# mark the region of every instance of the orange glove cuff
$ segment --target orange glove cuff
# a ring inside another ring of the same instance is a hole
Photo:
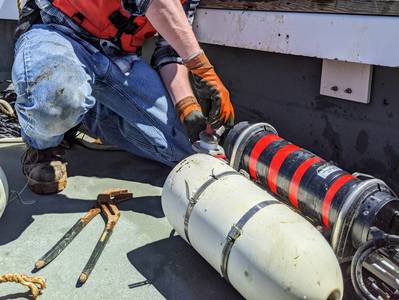
[[[182,123],[189,114],[194,111],[202,111],[200,106],[197,100],[194,96],[189,96],[184,98],[176,104],[176,110],[179,118]]]
[[[207,57],[203,51],[197,55],[187,61],[184,62],[185,65],[190,71],[205,67],[207,69],[212,68],[212,66],[209,61]]]

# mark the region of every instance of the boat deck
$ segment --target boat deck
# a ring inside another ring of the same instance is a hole
[[[10,202],[0,222],[0,274],[12,272],[30,274],[36,260],[49,250],[66,232],[70,227],[94,205],[97,194],[109,188],[125,188],[134,193],[134,199],[118,205],[122,211],[120,220],[111,238],[87,283],[81,287],[76,287],[77,280],[93,249],[104,227],[104,222],[101,217],[96,217],[63,252],[57,259],[36,274],[46,278],[47,287],[40,299],[230,299],[241,299],[240,295],[198,254],[178,236],[174,234],[163,213],[161,205],[161,188],[170,169],[153,162],[141,159],[123,152],[105,152],[89,150],[75,144],[67,153],[69,177],[67,189],[59,195],[38,196],[25,189],[19,200],[13,192]],[[25,179],[21,172],[20,157],[24,149],[24,144],[0,144],[0,163],[7,175],[11,191],[19,191],[25,187]],[[0,290],[0,299],[29,299],[26,287],[15,284],[2,284]]]

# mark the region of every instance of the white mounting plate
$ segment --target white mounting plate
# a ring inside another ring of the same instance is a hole
[[[320,94],[338,98],[362,103],[366,104],[370,102],[370,97],[372,78],[372,69],[373,71],[372,65],[330,60],[324,59],[323,63],[321,81]]]

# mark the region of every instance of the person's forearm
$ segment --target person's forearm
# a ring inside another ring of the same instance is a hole
[[[188,75],[188,71],[186,67],[182,65],[176,63],[172,63],[164,66],[160,69],[160,73],[161,77],[173,100],[174,104],[177,104],[181,100],[189,96],[194,96],[191,86]]]
[[[154,27],[176,51],[183,59],[187,59],[194,55],[198,54],[201,50],[201,49],[186,16],[180,1],[178,0],[153,0],[147,10],[146,16]]]

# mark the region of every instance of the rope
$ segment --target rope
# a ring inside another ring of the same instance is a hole
[[[1,112],[6,115],[10,117],[15,118],[15,114],[14,110],[10,104],[7,101],[0,98],[0,112]]]
[[[0,91],[0,138],[12,138],[20,136],[20,128],[14,108],[17,95],[16,95],[12,84],[10,84],[4,91]]]
[[[21,15],[23,7],[23,5],[22,0],[17,0],[17,5],[19,13],[19,15]]]
[[[46,288],[45,278],[39,276],[35,277],[26,276],[26,275],[15,274],[9,273],[11,274],[7,274],[0,276],[0,283],[7,283],[12,282],[21,284],[29,288],[33,298],[36,299],[42,292],[42,290]]]
[[[0,140],[3,138],[12,138],[19,137],[20,135],[20,127],[16,119],[12,118],[6,116],[0,112]]]

